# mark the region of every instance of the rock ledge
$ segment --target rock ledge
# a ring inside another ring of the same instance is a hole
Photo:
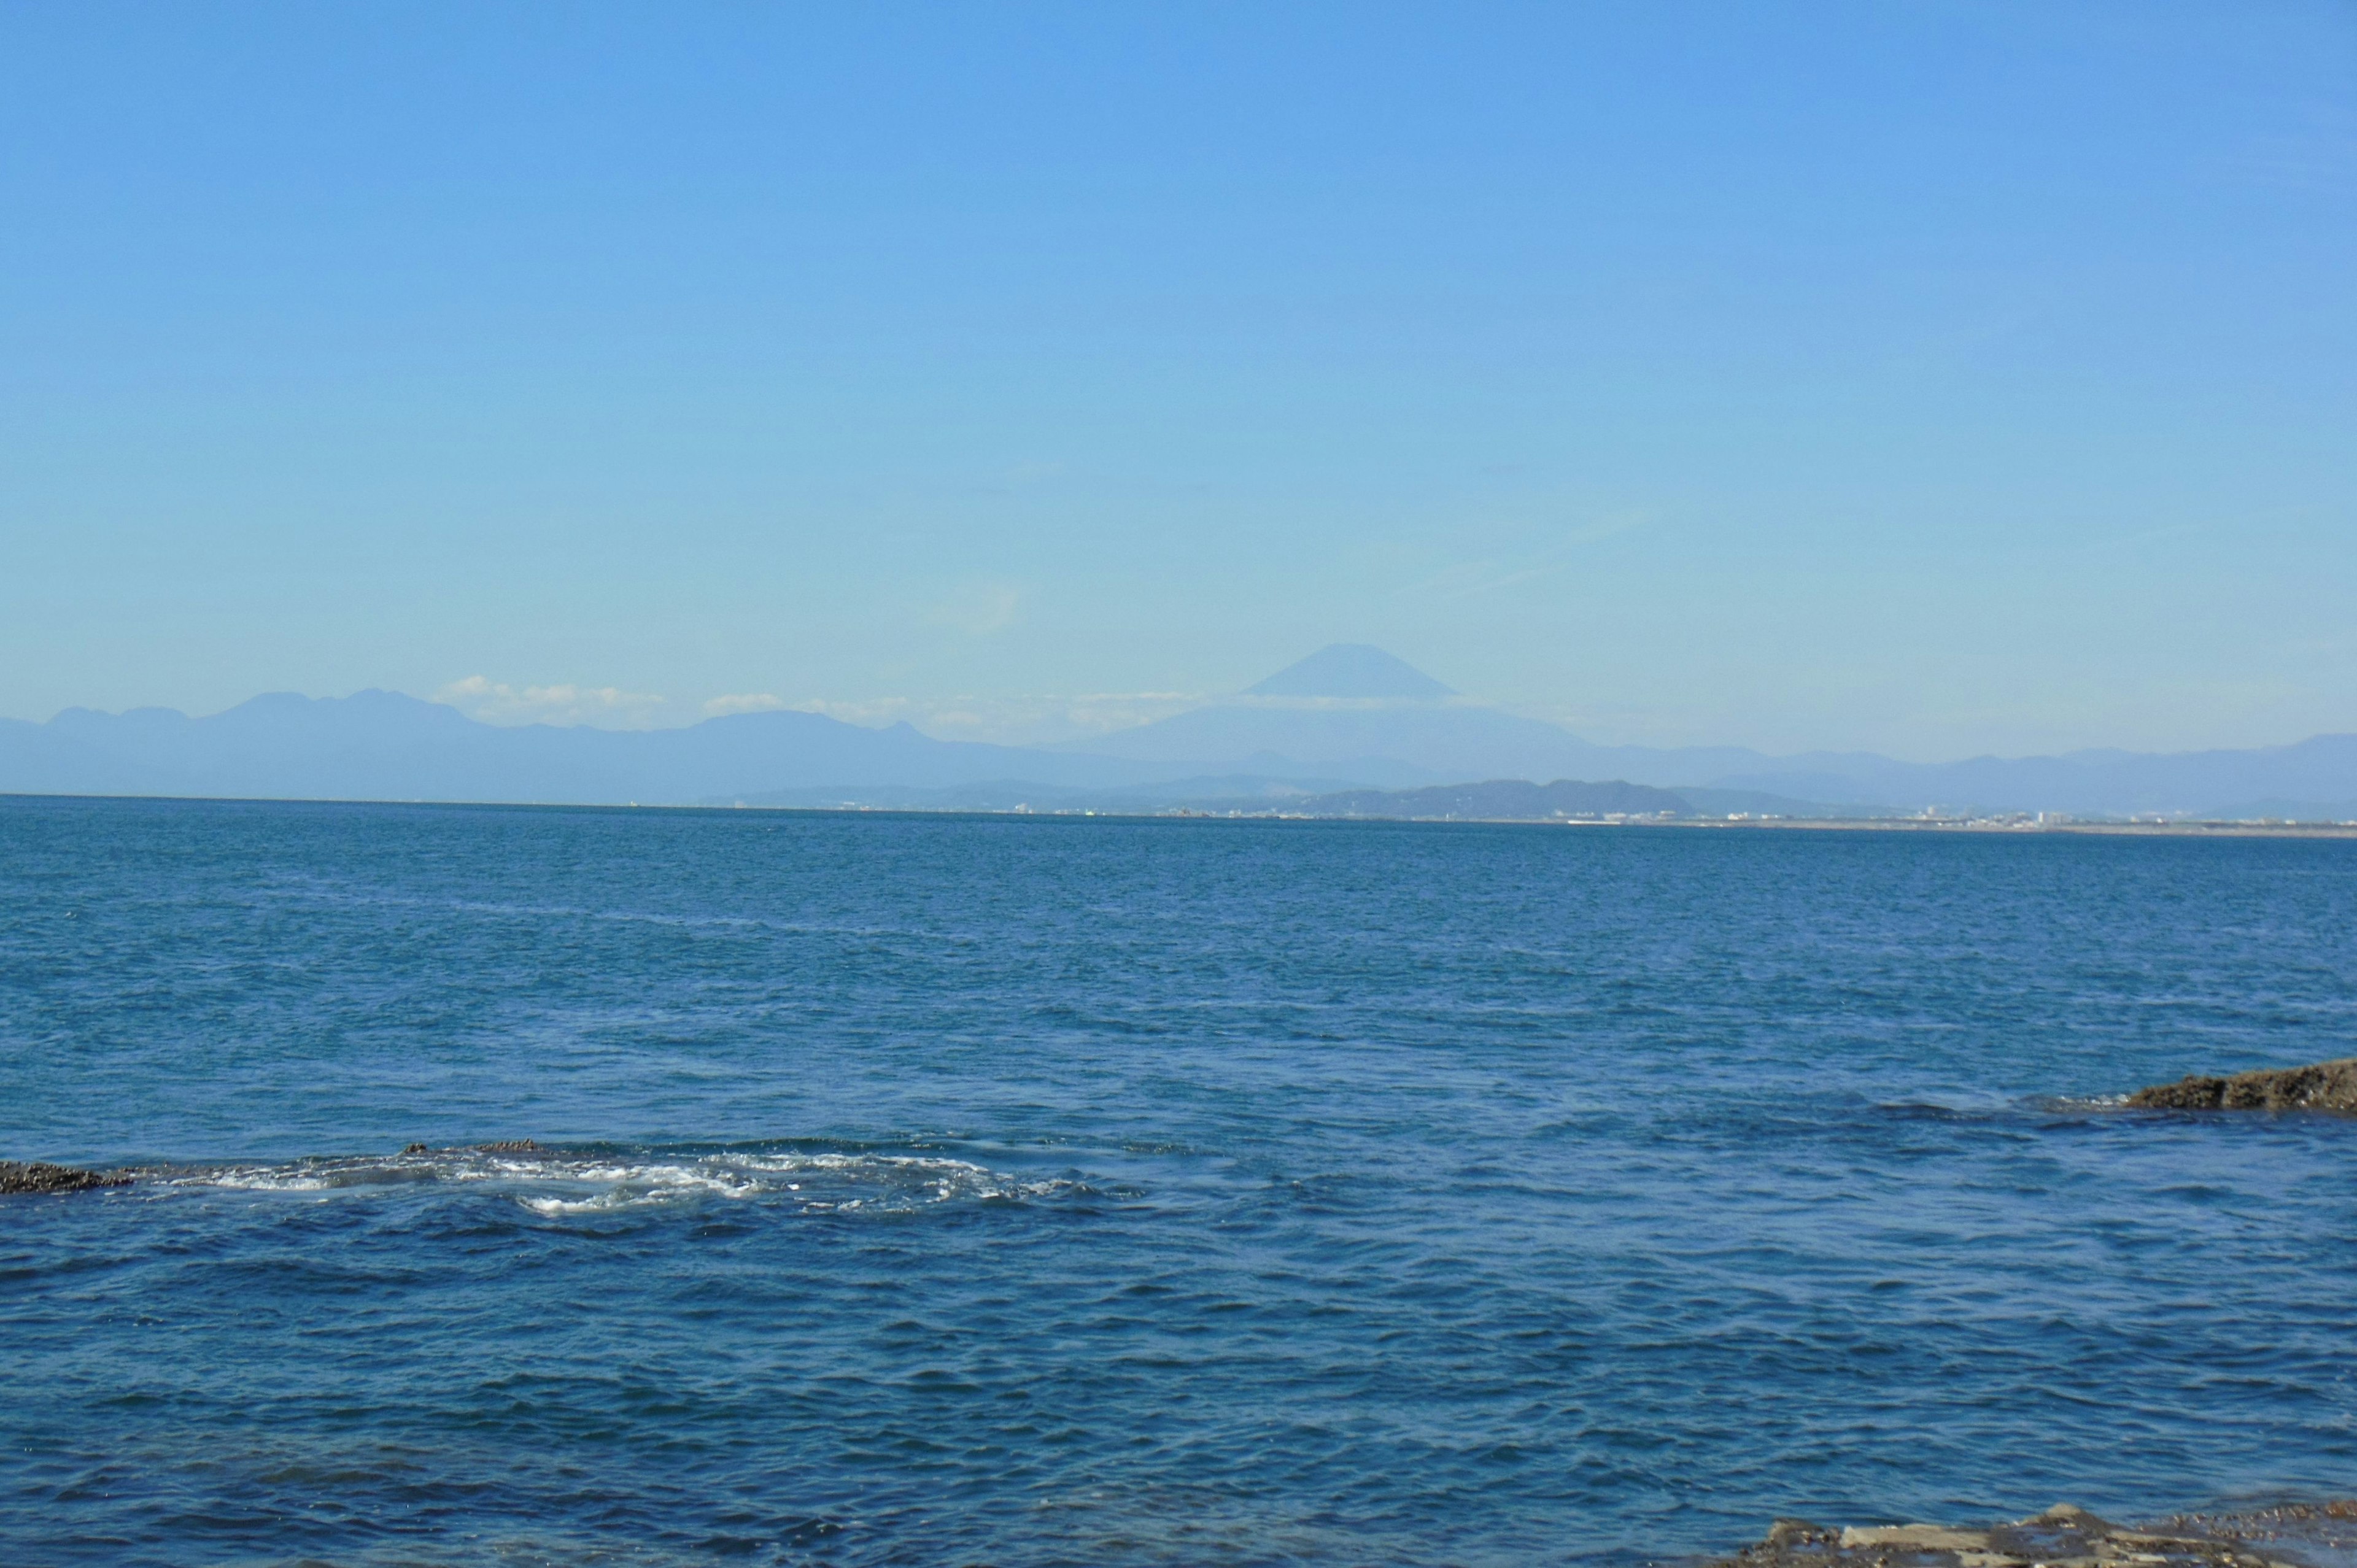
[[[2226,1077],[2190,1075],[2175,1083],[2147,1087],[2129,1096],[2126,1103],[2134,1108],[2181,1110],[2321,1110],[2357,1114],[2357,1057],[2292,1069],[2251,1071]]]
[[[1762,1541],[1710,1563],[1707,1568],[2333,1568],[2357,1552],[2357,1501],[2292,1505],[2247,1514],[2181,1515],[2146,1529],[2116,1525],[2067,1503],[2026,1520],[1980,1529],[1921,1524],[1833,1529],[1798,1519],[1777,1519]]]
[[[131,1177],[38,1162],[0,1161],[0,1195],[64,1193],[131,1185]]]

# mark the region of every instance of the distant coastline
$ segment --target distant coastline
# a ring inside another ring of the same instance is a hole
[[[1501,815],[1415,815],[1373,811],[1338,812],[1266,807],[1145,809],[865,803],[848,800],[832,803],[572,801],[433,800],[371,797],[200,796],[0,791],[0,801],[104,801],[151,804],[425,807],[433,809],[587,811],[626,811],[673,813],[764,812],[787,815],[964,817],[1145,822],[1374,823],[1434,826],[1462,825],[1594,829],[1852,832],[2151,837],[2357,839],[2357,822],[2212,819],[2118,820],[2018,816],[1728,816],[1617,813],[1544,817]]]
[[[829,813],[976,815],[1150,821],[1358,822],[1418,825],[1475,825],[1555,828],[1695,829],[1738,831],[1880,832],[2149,837],[2357,838],[2357,822],[2316,822],[2185,820],[2159,821],[2023,821],[1997,818],[1857,817],[1834,818],[1633,816],[1555,818],[1337,814],[1263,810],[1222,811],[1182,809],[1159,811],[1114,811],[1053,809],[931,810],[923,808],[839,806],[835,807],[748,807],[744,809]]]
[[[2025,822],[2000,819],[1923,819],[1914,818],[1714,820],[1684,819],[1670,825],[1725,829],[1824,829],[1982,833],[2023,833],[2144,837],[2357,838],[2357,822],[2282,822],[2192,820],[2149,822],[2066,821]]]

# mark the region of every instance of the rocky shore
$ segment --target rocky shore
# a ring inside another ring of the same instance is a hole
[[[0,1196],[65,1194],[132,1186],[137,1179],[157,1174],[148,1169],[99,1171],[46,1163],[0,1159]],[[542,1152],[542,1145],[531,1139],[515,1139],[436,1150],[424,1143],[412,1143],[400,1151],[404,1156],[436,1153],[455,1154],[530,1155]]]
[[[2072,1505],[2059,1505],[2028,1520],[1972,1528],[1929,1524],[1833,1528],[1801,1520],[1777,1520],[1762,1541],[1709,1563],[1708,1568],[2347,1568],[2357,1562],[2357,1500],[2289,1505],[2245,1513],[2179,1515],[2148,1526],[2123,1527]]]
[[[2145,1088],[2129,1096],[2125,1103],[2133,1108],[2179,1110],[2319,1110],[2357,1114],[2357,1057],[2286,1069],[2249,1071],[2227,1077],[2190,1075],[2177,1082]]]
[[[131,1185],[128,1176],[37,1162],[0,1161],[0,1195],[67,1193]]]

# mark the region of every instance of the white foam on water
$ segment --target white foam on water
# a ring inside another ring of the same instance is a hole
[[[523,1207],[545,1216],[608,1212],[670,1203],[707,1194],[737,1200],[759,1195],[761,1186],[705,1164],[614,1164],[568,1165],[563,1162],[533,1162],[542,1168],[527,1172],[516,1168],[505,1173],[515,1178],[561,1181],[567,1185],[603,1184],[607,1190],[587,1196],[518,1196]]]
[[[449,1149],[380,1157],[353,1156],[301,1160],[282,1165],[173,1168],[147,1173],[148,1179],[164,1186],[268,1192],[363,1193],[445,1183],[487,1183],[513,1187],[517,1204],[547,1219],[617,1212],[703,1199],[780,1200],[804,1213],[901,1211],[958,1201],[1017,1201],[1051,1196],[1071,1187],[1069,1180],[1017,1177],[970,1161],[939,1155],[827,1152],[728,1153],[673,1159],[635,1159],[541,1151]]]
[[[273,1191],[307,1191],[326,1190],[331,1184],[322,1176],[264,1168],[218,1171],[200,1176],[178,1176],[160,1178],[167,1185],[180,1187],[207,1187],[242,1190]]]
[[[728,1156],[751,1172],[806,1176],[813,1187],[824,1187],[829,1179],[863,1188],[878,1187],[918,1200],[936,1202],[958,1199],[1024,1198],[1050,1196],[1070,1187],[1070,1182],[1060,1178],[1028,1179],[992,1170],[976,1163],[945,1156],[822,1153],[800,1153],[772,1155]],[[802,1181],[783,1183],[788,1191],[802,1191]]]

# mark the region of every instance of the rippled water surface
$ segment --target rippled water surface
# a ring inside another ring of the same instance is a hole
[[[1611,1563],[1732,1546],[1780,1512],[1867,1520],[2022,1514],[2062,1498],[2126,1516],[2357,1487],[2357,1121],[2129,1114],[2099,1098],[2162,1077],[2357,1054],[2357,843],[34,800],[0,800],[0,1154],[136,1167],[129,1188],[0,1202],[0,1561],[54,1563]]]

